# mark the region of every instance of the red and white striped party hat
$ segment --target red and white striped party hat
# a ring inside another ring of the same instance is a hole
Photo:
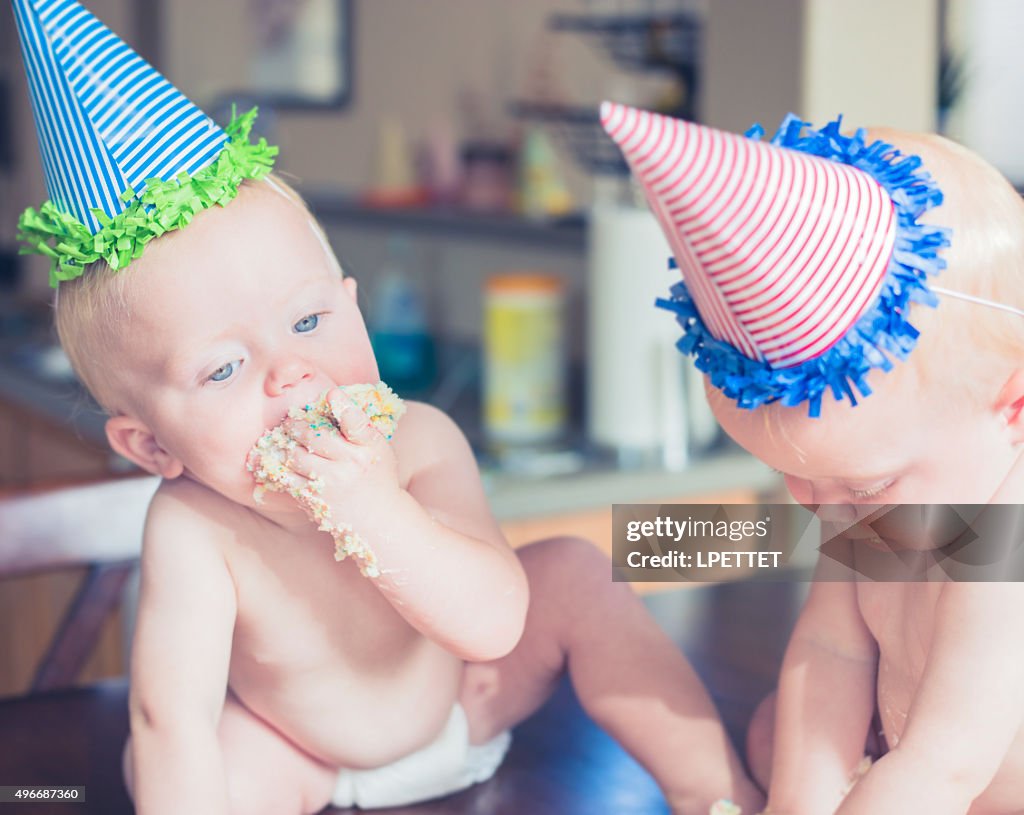
[[[901,226],[914,226],[919,213],[942,198],[926,173],[914,174],[921,162],[893,163],[899,155],[890,145],[865,145],[862,132],[853,137],[841,137],[837,123],[806,136],[801,121],[787,120],[774,142],[768,143],[621,105],[606,102],[601,109],[601,124],[620,147],[669,240],[684,282],[668,307],[676,310],[689,334],[704,332],[704,337],[681,342],[682,350],[697,354],[699,366],[719,376],[741,405],[749,407],[782,398],[790,405],[810,398],[815,414],[826,386],[856,402],[849,383],[868,393],[863,374],[869,367],[892,367],[882,350],[904,357],[914,339],[901,326],[892,337],[880,337],[873,313],[895,270],[893,261]],[[923,281],[926,273],[942,267],[934,251],[946,236],[929,234],[921,264],[909,264],[913,282],[902,297],[935,304]],[[892,195],[914,185],[919,187],[903,209]],[[722,348],[741,355],[746,362],[720,357]]]

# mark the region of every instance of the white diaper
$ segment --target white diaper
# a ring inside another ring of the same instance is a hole
[[[456,703],[444,728],[434,742],[386,766],[365,770],[340,769],[331,803],[337,807],[358,807],[364,809],[400,806],[424,801],[448,795],[490,778],[501,764],[511,742],[511,734],[506,730],[485,745],[470,745],[467,718],[461,706]]]

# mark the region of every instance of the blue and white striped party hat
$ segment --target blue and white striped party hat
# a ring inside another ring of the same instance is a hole
[[[250,144],[248,137],[256,111],[235,118],[225,132],[76,0],[12,0],[24,59],[49,199],[40,210],[28,209],[19,220],[19,237],[25,245],[22,251],[44,254],[52,258],[51,285],[79,276],[90,263],[103,259],[115,271],[139,256],[150,239],[187,224],[196,212],[232,200],[243,178],[259,178],[270,171],[277,149],[264,143]]]

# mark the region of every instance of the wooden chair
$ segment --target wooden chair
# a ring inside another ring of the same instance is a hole
[[[147,477],[0,499],[0,579],[50,569],[86,565],[89,569],[25,695],[0,701],[0,785],[58,785],[87,787],[84,806],[28,804],[24,811],[37,815],[85,812],[101,815],[131,815],[133,810],[121,779],[121,752],[128,733],[127,686],[125,678],[103,681],[87,687],[72,687],[105,619],[115,608],[138,555],[145,509],[157,482]],[[391,815],[478,815],[528,812],[534,815],[652,815],[666,811],[654,781],[584,714],[566,681],[538,714],[518,727],[507,759],[492,780],[446,799],[387,811]],[[795,610],[791,587],[781,584],[734,584],[690,589],[647,597],[648,606],[688,655],[716,699],[730,734],[739,743],[756,702],[772,687]]]
[[[54,785],[86,787],[85,811],[116,815],[133,812],[120,777],[120,754],[127,732],[126,682],[122,679],[102,682],[88,687],[73,687],[97,642],[104,623],[119,606],[125,585],[134,570],[140,549],[145,512],[158,480],[151,478],[128,478],[96,484],[49,489],[0,497],[0,579],[26,576],[48,571],[85,568],[83,577],[23,696],[0,700],[0,785]],[[26,804],[32,813],[69,812],[69,805]],[[1,625],[17,625],[22,621],[16,613]]]

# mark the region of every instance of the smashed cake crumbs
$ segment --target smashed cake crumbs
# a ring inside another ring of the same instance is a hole
[[[319,530],[329,533],[335,542],[334,558],[339,561],[352,557],[365,577],[378,577],[380,572],[376,556],[365,541],[350,525],[335,521],[328,506],[321,496],[325,485],[322,477],[313,473],[304,483],[292,473],[289,466],[292,452],[299,447],[298,442],[288,436],[282,426],[278,425],[264,433],[248,454],[246,464],[256,483],[253,495],[255,502],[261,504],[266,491],[287,493],[303,508]],[[404,402],[383,382],[345,386],[340,389],[367,415],[375,429],[390,441],[405,410]],[[340,420],[325,391],[315,402],[288,410],[289,419],[305,421],[312,430],[340,433]]]

